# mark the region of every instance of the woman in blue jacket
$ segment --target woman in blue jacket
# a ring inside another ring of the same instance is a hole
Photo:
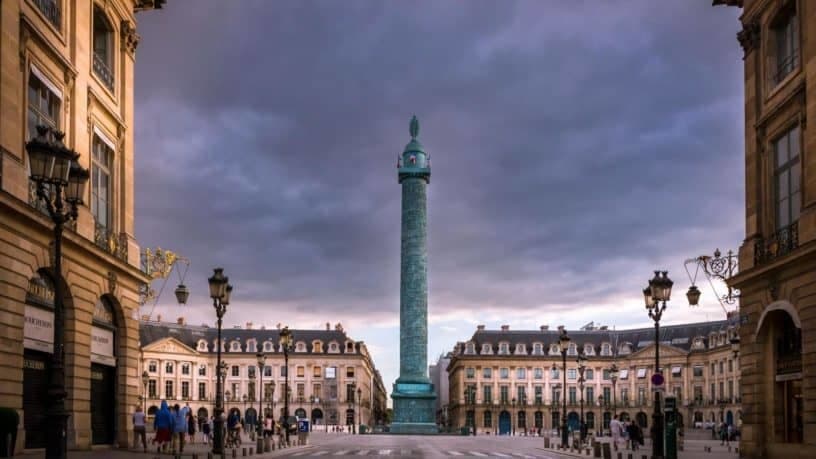
[[[174,429],[174,419],[168,407],[166,400],[162,400],[159,411],[156,414],[154,420],[154,429],[156,433],[152,443],[158,443],[157,452],[161,452],[172,439],[172,433]]]

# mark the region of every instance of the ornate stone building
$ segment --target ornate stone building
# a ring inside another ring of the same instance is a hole
[[[816,458],[816,315],[816,157],[811,150],[816,142],[816,131],[807,126],[807,119],[816,119],[816,105],[809,98],[815,87],[816,41],[808,34],[816,29],[816,3],[809,0],[715,0],[713,4],[743,7],[737,38],[744,51],[745,110],[746,235],[739,251],[740,273],[730,280],[730,285],[741,290],[740,304],[744,422],[740,454],[750,458]]]
[[[456,344],[449,366],[450,427],[475,427],[479,433],[506,434],[522,434],[557,428],[561,421],[563,397],[566,396],[568,425],[575,430],[580,423],[582,397],[584,418],[590,431],[607,429],[613,414],[637,420],[648,434],[653,404],[651,377],[654,371],[654,328],[611,331],[604,327],[568,331],[571,341],[567,353],[566,386],[565,390],[558,331],[543,326],[538,330],[511,330],[506,325],[499,330],[487,330],[481,324],[470,340]],[[741,415],[738,365],[730,341],[735,334],[735,324],[728,320],[661,327],[660,357],[667,392],[676,396],[684,424],[688,428],[715,420],[736,424]],[[580,352],[587,358],[583,396],[580,390],[577,360]],[[617,379],[610,370],[614,363],[619,370]]]
[[[64,291],[67,407],[69,414],[67,438],[69,448],[87,449],[96,444],[127,444],[131,411],[138,397],[138,287],[147,281],[140,269],[140,248],[134,236],[133,175],[134,165],[134,74],[135,52],[138,41],[135,12],[161,7],[165,0],[3,0],[0,4],[0,406],[15,408],[21,417],[16,451],[45,447],[46,383],[54,332],[53,285],[58,282]],[[33,192],[25,146],[38,125],[47,125],[65,133],[64,143],[81,155],[78,162],[92,174],[76,223],[65,230],[63,237],[62,273],[53,272],[53,224]]]
[[[264,413],[273,412],[276,418],[283,414],[285,377],[288,370],[290,392],[289,403],[290,415],[311,419],[315,426],[362,424],[371,426],[383,423],[386,407],[386,394],[382,380],[364,343],[350,338],[338,323],[333,330],[328,323],[325,330],[292,330],[295,350],[289,354],[288,369],[284,364],[284,355],[279,347],[279,329],[254,328],[250,322],[243,328],[223,329],[222,361],[226,362],[225,392],[225,412],[237,411],[247,422],[253,424],[257,418],[260,398],[263,394]],[[148,381],[139,394],[146,395],[147,414],[152,415],[163,399],[182,405],[187,403],[199,417],[213,416],[216,382],[215,377],[217,336],[215,328],[188,325],[180,318],[176,323],[142,321],[140,331],[142,356],[140,360],[140,371],[147,371]],[[263,372],[259,372],[256,355],[259,351],[267,355]]]

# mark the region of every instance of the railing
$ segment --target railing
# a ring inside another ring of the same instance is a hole
[[[109,89],[113,90],[114,86],[114,78],[113,73],[106,62],[104,57],[100,56],[96,53],[93,53],[93,71],[102,81]]]
[[[772,81],[774,85],[778,84],[798,66],[798,49],[793,49],[790,55],[780,59],[777,63],[776,70],[772,77]]]
[[[754,248],[754,261],[755,265],[762,264],[771,261],[776,258],[786,255],[798,247],[798,221],[780,229],[769,237],[767,239],[763,238],[756,242]]]
[[[33,0],[35,4],[40,11],[57,29],[61,29],[61,9],[58,0]]]
[[[122,233],[117,235],[110,229],[96,221],[95,222],[95,232],[94,241],[97,246],[110,253],[116,257],[126,261],[128,257],[128,247],[126,234]]]

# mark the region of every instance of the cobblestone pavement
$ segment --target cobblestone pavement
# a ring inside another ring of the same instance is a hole
[[[437,457],[557,459],[594,457],[589,455],[544,448],[544,439],[539,437],[452,436],[363,435],[312,433],[309,445],[292,447],[260,455],[256,454],[250,457],[265,458],[281,457],[292,458],[382,456],[397,456],[405,458],[433,458]],[[738,459],[733,447],[731,453],[716,440],[686,440],[679,459]],[[155,450],[146,452],[109,449],[101,449],[92,451],[71,451],[68,458],[86,459],[109,458],[113,459],[150,458],[158,457],[168,459],[174,457],[168,453],[157,455]],[[199,443],[186,446],[182,458],[189,459],[196,455],[201,459],[206,459],[210,447]],[[647,439],[647,444],[636,452],[621,449],[621,459],[629,459],[630,452],[635,459],[649,458],[650,446]],[[14,457],[38,459],[45,456],[42,451]],[[234,458],[243,458],[243,449],[236,449]],[[242,446],[248,448],[255,445],[247,439]],[[225,457],[233,457],[231,449]],[[617,459],[618,455],[614,453],[611,458]],[[704,451],[711,446],[711,452]]]

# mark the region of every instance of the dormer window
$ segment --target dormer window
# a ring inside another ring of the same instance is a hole
[[[505,355],[509,354],[509,343],[505,343],[507,342],[503,343],[500,343],[499,346],[499,354],[501,355]]]
[[[230,352],[240,352],[241,350],[241,346],[239,341],[232,341],[230,347]]]
[[[771,36],[774,43],[770,50],[772,56],[770,72],[772,85],[775,86],[784,80],[786,76],[793,72],[799,65],[799,35],[798,20],[796,8],[796,2],[791,1],[783,10],[779,12],[771,25]]]
[[[627,355],[631,353],[631,346],[629,343],[625,343],[621,345],[619,350],[619,354],[623,355]]]
[[[93,72],[108,89],[113,90],[114,86],[114,29],[104,11],[98,6],[94,6],[93,11]]]
[[[594,346],[593,346],[590,344],[586,344],[584,347],[584,354],[588,356],[594,356],[595,354]]]
[[[571,356],[573,356],[577,355],[577,345],[574,343],[570,343],[568,347],[567,354]]]
[[[199,340],[198,343],[197,350],[203,352],[207,352],[208,348],[208,346],[206,340]]]
[[[697,350],[703,349],[705,348],[704,339],[701,337],[696,337],[693,342],[692,347],[694,349],[699,349]]]
[[[465,354],[467,355],[471,355],[475,354],[475,344],[471,342],[465,344]]]
[[[518,355],[526,355],[527,353],[525,344],[519,343],[516,345],[515,354]]]
[[[263,346],[264,352],[274,352],[274,347],[272,342],[266,341]]]
[[[247,352],[253,352],[253,353],[257,352],[257,347],[256,340],[252,339],[247,342]]]
[[[332,353],[337,353],[339,352],[339,348],[337,343],[335,342],[331,342],[329,346],[329,352]]]
[[[549,355],[559,355],[560,353],[559,345],[557,344],[551,344],[550,347],[549,351]]]
[[[346,343],[346,353],[353,353],[355,352],[354,347],[354,343],[350,341]]]
[[[612,354],[611,344],[609,343],[602,343],[601,350],[601,356],[611,356]]]
[[[489,343],[485,343],[482,345],[482,349],[481,354],[484,355],[491,355],[492,353],[492,347]]]
[[[534,343],[533,346],[533,355],[543,355],[543,347],[542,343]]]
[[[298,352],[306,352],[306,346],[305,342],[300,341],[296,343],[296,347],[295,351]]]
[[[311,344],[313,344],[313,352],[316,353],[322,353],[323,351],[322,346],[322,342],[320,341],[315,341]]]

